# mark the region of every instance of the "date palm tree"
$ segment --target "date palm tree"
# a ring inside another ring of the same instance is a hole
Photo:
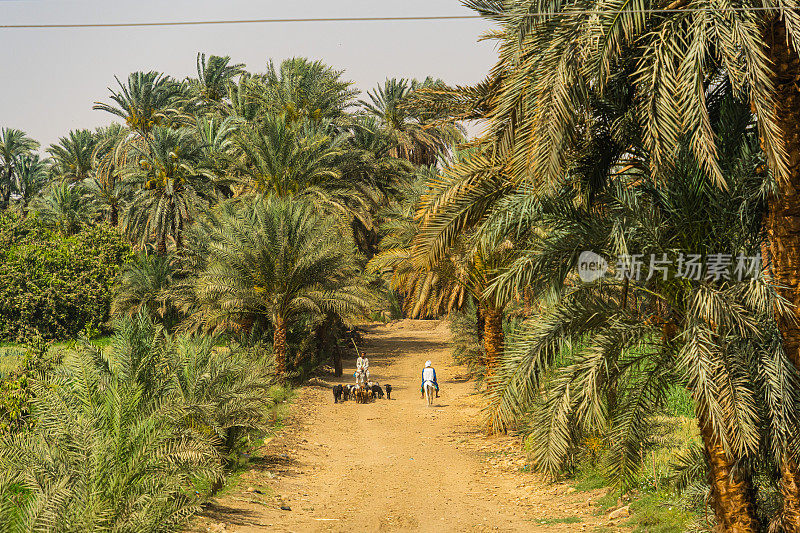
[[[50,181],[50,174],[49,161],[43,159],[37,154],[32,154],[19,157],[16,169],[15,192],[19,195],[22,205],[23,211],[27,211],[28,205],[47,185]]]
[[[115,78],[120,89],[116,90],[110,88],[112,104],[96,102],[92,109],[105,111],[123,119],[128,127],[133,131],[146,138],[155,127],[167,123],[169,119],[178,116],[177,108],[182,98],[181,86],[167,75],[153,71],[148,72],[135,72],[130,74],[125,83]]]
[[[88,130],[73,130],[65,137],[61,137],[58,144],[51,145],[47,150],[51,157],[53,164],[53,171],[56,177],[71,182],[81,182],[88,178],[93,166],[93,155],[97,141],[93,133]]]
[[[205,53],[197,53],[197,78],[188,78],[190,92],[194,93],[195,97],[202,106],[213,106],[221,102],[228,94],[229,84],[233,82],[235,78],[245,73],[244,64],[232,64],[230,56],[223,56],[209,55],[207,58]]]
[[[111,126],[100,128],[96,131],[97,142],[92,156],[94,160],[92,176],[86,182],[87,191],[90,195],[96,209],[104,213],[109,224],[115,227],[119,224],[119,214],[124,200],[128,192],[122,182],[122,171],[128,164],[129,157],[134,158],[139,153],[131,148],[137,145],[142,146],[146,145],[142,139],[132,140],[130,130],[119,124],[112,124]]]
[[[439,157],[447,152],[451,146],[464,140],[464,129],[455,122],[435,122],[435,116],[428,116],[422,107],[412,105],[411,97],[417,90],[433,89],[444,84],[440,81],[429,78],[423,81],[391,78],[367,93],[368,99],[358,101],[365,115],[375,117],[380,121],[385,132],[393,139],[393,155],[410,161],[416,165],[430,166],[436,164]]]
[[[334,69],[320,61],[313,61],[300,57],[283,60],[278,67],[270,60],[265,73],[260,79],[262,90],[254,93],[256,100],[261,103],[264,114],[282,115],[290,123],[305,120],[316,122],[326,121],[338,123],[345,119],[345,111],[351,106],[359,91],[352,87],[353,82],[341,80],[343,72]]]
[[[341,153],[343,138],[323,128],[300,123],[292,123],[281,117],[268,115],[258,124],[246,124],[241,126],[233,138],[240,155],[240,173],[250,181],[245,187],[253,192],[283,196],[300,193],[310,187],[320,185],[327,181],[337,179],[341,174],[335,160]]]
[[[65,182],[52,182],[44,194],[37,199],[33,206],[44,223],[66,237],[76,234],[86,224],[91,220],[92,216],[91,206],[82,185],[78,184],[71,185]]]
[[[155,322],[160,322],[167,330],[171,330],[177,323],[179,316],[170,291],[174,286],[176,282],[175,276],[177,268],[175,257],[171,254],[162,255],[139,253],[130,262],[125,264],[120,274],[119,286],[113,301],[111,309],[112,314],[133,317],[144,311]]]
[[[749,102],[756,116],[760,140],[769,166],[777,178],[769,196],[765,226],[769,239],[768,259],[772,275],[781,295],[795,305],[791,318],[778,317],[785,353],[800,369],[800,287],[796,266],[800,261],[800,232],[796,231],[794,198],[800,185],[800,93],[796,81],[800,76],[800,21],[794,6],[787,11],[777,2],[738,2],[722,7],[712,2],[585,3],[571,2],[547,5],[528,0],[500,3],[489,0],[467,0],[467,4],[500,23],[500,59],[495,71],[500,78],[494,97],[491,137],[500,140],[499,151],[512,163],[514,176],[527,175],[540,182],[553,180],[560,175],[578,137],[580,115],[590,89],[602,92],[622,69],[633,82],[638,118],[644,126],[643,139],[654,170],[666,176],[680,144],[686,139],[708,179],[723,184],[719,155],[720,146],[713,137],[712,118],[705,97],[706,88],[727,81],[738,98]],[[788,455],[782,463],[784,512],[783,527],[789,532],[800,532],[800,468],[795,457]]]
[[[258,327],[272,326],[273,334],[273,353],[278,374],[283,374],[287,369],[287,333],[304,314],[320,315],[330,311],[344,317],[363,311],[368,304],[368,294],[360,278],[353,247],[343,235],[341,226],[331,219],[322,217],[306,202],[270,197],[258,197],[243,204],[236,210],[224,211],[209,237],[207,265],[197,279],[197,304],[200,310],[194,318],[207,329],[248,331]]]
[[[545,316],[532,320],[513,340],[498,377],[489,413],[493,423],[503,427],[535,403],[543,408],[533,427],[539,465],[550,472],[559,469],[578,437],[607,426],[612,472],[621,484],[629,481],[639,465],[638,451],[669,387],[679,385],[690,391],[696,403],[698,421],[708,464],[714,509],[720,531],[759,531],[762,523],[756,511],[750,467],[756,464],[780,460],[785,452],[797,449],[798,423],[792,404],[797,393],[798,373],[782,349],[775,319],[790,307],[755,266],[761,253],[765,168],[748,107],[736,102],[718,86],[707,95],[721,149],[721,167],[727,189],[711,184],[689,146],[680,151],[668,176],[652,173],[648,164],[617,166],[590,204],[580,193],[581,172],[574,167],[552,195],[519,194],[496,209],[499,225],[497,235],[508,234],[519,220],[533,221],[538,230],[527,234],[516,262],[497,278],[491,292],[507,292],[529,285],[539,294],[553,290],[561,296]],[[581,250],[593,250],[611,259],[629,252],[668,258],[669,271],[666,275],[645,264],[638,278],[604,279],[594,284],[580,283],[573,272]],[[706,261],[722,249],[730,253],[730,269],[725,276],[680,277],[680,253],[700,253]],[[564,363],[563,354],[570,343],[582,347]],[[737,273],[740,256],[750,273]],[[544,384],[549,371],[557,376]]]
[[[416,218],[422,196],[428,193],[428,182],[436,176],[435,170],[423,167],[401,197],[394,200],[381,214],[383,219],[380,228],[382,236],[379,247],[379,253],[368,262],[368,270],[380,274],[387,282],[390,289],[402,294],[402,306],[405,317],[414,319],[436,317],[462,307],[470,295],[464,282],[463,253],[456,253],[451,249],[448,255],[427,268],[421,268],[414,260],[414,245],[419,233],[419,225]]]
[[[181,249],[183,232],[194,217],[197,209],[206,202],[204,194],[214,194],[211,185],[212,174],[203,166],[203,148],[190,128],[175,129],[158,127],[151,131],[151,140],[145,149],[135,148],[138,158],[132,157],[124,172],[124,181],[135,191],[125,214],[124,223],[127,233],[138,240],[141,245],[155,240],[157,253],[163,256],[167,251],[167,238],[173,238],[177,249]]]
[[[19,162],[20,157],[28,154],[38,148],[39,144],[31,138],[23,131],[11,128],[2,128],[0,131],[0,209],[4,209],[8,208],[15,181],[15,170]]]

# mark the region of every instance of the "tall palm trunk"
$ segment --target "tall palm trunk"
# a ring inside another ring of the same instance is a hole
[[[784,351],[796,367],[800,368],[800,58],[789,42],[784,22],[777,19],[766,25],[765,43],[768,47],[769,56],[774,66],[773,79],[777,94],[777,105],[776,114],[783,136],[784,148],[788,157],[788,178],[778,180],[777,194],[770,198],[766,223],[768,237],[770,244],[769,254],[770,268],[779,293],[794,305],[792,312],[794,317],[782,317],[777,321],[782,334]],[[800,533],[800,470],[796,461],[787,458],[781,466],[781,491],[784,499],[783,516],[784,529],[788,533]]]
[[[487,384],[487,392],[491,393],[494,388],[493,377],[496,372],[497,366],[502,355],[504,346],[503,321],[503,311],[492,304],[485,304],[482,307],[483,311],[484,329],[483,339],[484,343],[484,349],[486,353],[486,369],[485,376]],[[490,419],[487,428],[487,433],[492,434],[498,431],[506,432],[504,428],[498,430],[494,420]]]
[[[760,525],[756,514],[754,492],[752,484],[748,476],[743,476],[740,470],[734,469],[734,462],[726,453],[720,440],[713,430],[710,424],[702,414],[697,414],[705,453],[709,469],[709,484],[711,488],[711,498],[717,524],[714,529],[713,533],[755,533],[760,531]]]
[[[283,375],[286,370],[287,340],[286,341],[287,331],[287,326],[285,320],[281,315],[276,315],[274,322],[273,355],[275,360],[276,370],[279,375]]]
[[[502,354],[504,345],[503,322],[503,310],[491,304],[484,305],[484,347],[486,354],[486,377],[491,388],[491,377],[496,371],[497,365]]]

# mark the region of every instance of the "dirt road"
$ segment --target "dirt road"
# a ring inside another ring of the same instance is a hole
[[[616,530],[605,518],[595,516],[592,503],[600,493],[576,492],[567,485],[544,483],[539,476],[521,471],[525,459],[513,437],[485,438],[480,433],[480,397],[474,395],[474,384],[464,379],[465,368],[452,365],[447,346],[448,327],[437,322],[408,320],[369,328],[364,349],[368,352],[372,380],[393,385],[392,399],[359,406],[352,401],[334,405],[331,391],[323,387],[304,387],[295,401],[285,430],[265,446],[263,459],[254,462],[232,491],[220,497],[196,525],[196,531],[254,532],[259,531],[438,531],[593,531],[597,525]],[[433,360],[443,392],[437,404],[429,409],[419,395],[419,375],[426,359]],[[344,374],[352,375],[352,361]]]

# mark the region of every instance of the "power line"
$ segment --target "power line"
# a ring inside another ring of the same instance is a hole
[[[286,18],[264,19],[220,20],[186,21],[142,22],[100,23],[70,24],[0,24],[0,29],[28,29],[61,28],[104,28],[127,27],[174,26],[209,25],[244,24],[283,23],[368,22],[440,21],[451,20],[479,19],[483,17],[479,15],[448,15],[444,16],[419,16],[397,17],[340,17],[318,18]]]
[[[361,22],[400,22],[423,21],[452,21],[486,19],[483,15],[443,15],[435,16],[360,17],[285,18],[261,19],[219,20],[144,22],[96,23],[56,23],[34,24],[0,24],[0,29],[72,29],[180,26],[221,25],[287,23],[326,23]],[[682,7],[671,9],[660,8],[623,10],[629,14],[655,14],[708,12],[787,11],[799,11],[800,7],[781,7],[753,6],[751,7],[701,8]],[[624,12],[616,10],[562,10],[564,11],[538,12],[508,16],[509,20],[567,15],[587,15],[614,14]],[[507,15],[497,14],[495,18],[501,18]]]

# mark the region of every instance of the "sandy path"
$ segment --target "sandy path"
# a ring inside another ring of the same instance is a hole
[[[263,531],[592,531],[596,525],[611,526],[606,519],[594,516],[591,500],[598,498],[598,493],[569,493],[568,486],[543,483],[538,476],[518,471],[525,458],[518,453],[518,442],[509,437],[486,439],[480,435],[479,398],[473,394],[474,385],[460,377],[465,369],[451,364],[446,344],[447,328],[434,322],[407,321],[369,328],[364,349],[368,352],[372,379],[393,385],[393,400],[361,405],[350,402],[334,405],[331,391],[322,387],[304,387],[296,401],[286,430],[264,447],[265,458],[244,475],[234,491],[218,499],[196,526],[197,531],[259,532]],[[426,358],[434,361],[442,391],[438,404],[429,409],[420,398],[418,376]],[[570,518],[576,523],[557,523],[550,520]],[[290,506],[292,511],[280,510],[281,504]],[[344,374],[352,373],[352,361]]]

